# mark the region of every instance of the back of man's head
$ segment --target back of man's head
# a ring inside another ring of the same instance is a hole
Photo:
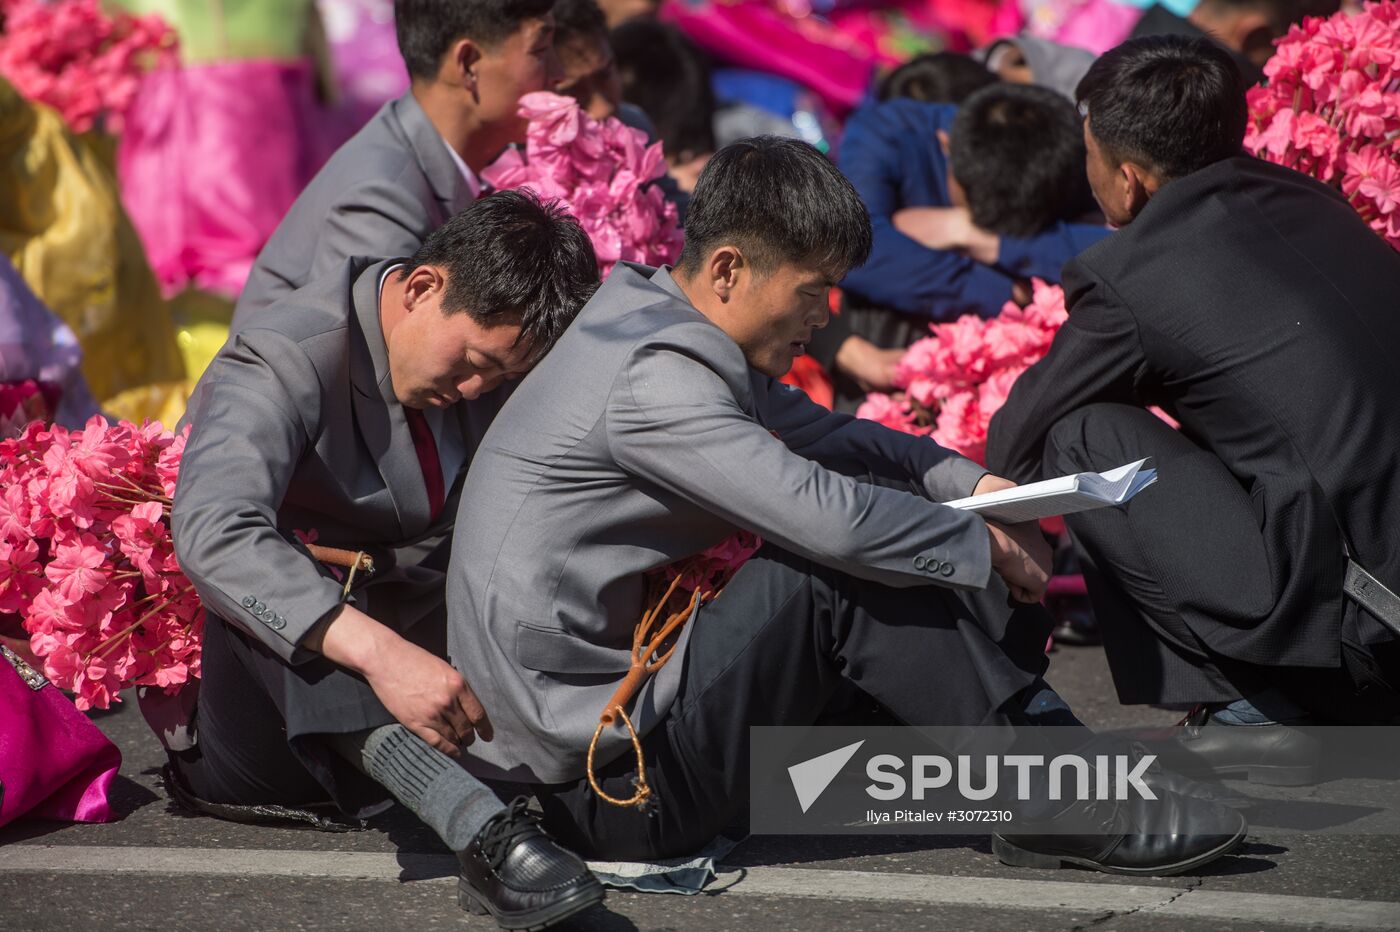
[[[833,282],[867,259],[871,246],[870,217],[853,186],[826,157],[808,143],[788,138],[761,136],[729,145],[714,154],[699,177],[689,205],[685,242],[678,266],[683,273],[698,273],[714,250],[725,245],[736,246],[759,275],[785,263],[824,271]]]
[[[710,79],[709,65],[700,51],[677,27],[646,18],[632,18],[611,30],[610,39],[621,79],[623,99],[641,109],[651,121],[668,157],[677,161],[686,161],[713,151],[716,144],[712,122],[716,106]]]
[[[998,83],[973,93],[958,110],[950,132],[950,171],[966,193],[968,210],[977,226],[1003,236],[1033,236],[1057,220],[1067,220],[1090,209],[1082,125],[1073,105],[1058,92],[1036,86]]]
[[[446,285],[442,305],[444,314],[465,313],[484,327],[518,321],[521,328],[519,343],[529,346],[535,359],[547,352],[597,288],[599,278],[595,254],[585,230],[555,201],[543,201],[524,189],[491,193],[462,211],[429,236],[409,262],[409,269],[430,265],[446,272]]]
[[[466,37],[482,47],[493,47],[506,39],[528,19],[545,17],[551,10],[554,0],[394,0],[394,12],[397,41],[408,72],[414,80],[431,81],[437,77],[444,57],[455,44]]]
[[[1241,73],[1227,52],[1208,40],[1173,36],[1159,36],[1130,40],[1104,54],[1093,65],[1077,87],[1076,98],[1088,121],[1089,131],[1105,156],[1115,162],[1131,162],[1154,174],[1161,183],[1178,179],[1216,162],[1240,154],[1248,115]]]
[[[555,23],[555,41],[556,47],[565,45],[581,37],[591,38],[600,37],[606,40],[608,31],[605,15],[596,0],[556,0],[552,7]]]
[[[927,102],[959,104],[974,92],[998,81],[997,77],[979,62],[967,55],[944,51],[918,55],[894,70],[881,81],[876,95],[880,101],[898,98],[908,98]]]

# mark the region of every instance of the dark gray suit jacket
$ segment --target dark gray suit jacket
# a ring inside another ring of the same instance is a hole
[[[254,314],[306,284],[336,271],[348,259],[411,256],[428,234],[473,201],[467,184],[440,134],[410,93],[386,104],[371,121],[337,151],[296,200],[260,254],[236,306],[232,329],[237,332]]]
[[[988,463],[1000,474],[1022,482],[1040,479],[1047,432],[1066,415],[1095,402],[1161,406],[1180,422],[1183,433],[1224,465],[1240,482],[1239,507],[1252,509],[1260,534],[1241,539],[1235,564],[1202,566],[1197,537],[1229,530],[1212,525],[1214,514],[1181,526],[1171,546],[1160,543],[1149,555],[1164,594],[1210,650],[1253,664],[1332,667],[1339,664],[1346,551],[1391,589],[1400,589],[1400,268],[1400,256],[1375,234],[1335,190],[1297,172],[1245,156],[1224,160],[1164,186],[1134,221],[1067,264],[1063,277],[1069,316],[1047,356],[1023,374],[989,428]]]
[[[480,774],[542,783],[578,779],[599,714],[628,666],[631,635],[642,612],[644,572],[697,553],[742,528],[827,566],[892,585],[986,586],[990,570],[988,534],[981,518],[933,503],[968,495],[985,469],[931,442],[823,410],[800,392],[750,370],[738,346],[690,304],[668,273],[619,264],[550,354],[517,388],[479,448],[462,494],[459,521],[449,577],[449,653],[488,708],[496,738],[472,745],[467,767]],[[686,647],[684,638],[671,661],[638,697],[632,715],[642,733],[655,725],[674,699]],[[628,747],[621,728],[605,733],[596,760],[606,762]],[[918,484],[927,497],[851,478],[842,472]]]
[[[461,470],[444,478],[449,492],[441,515],[433,522],[421,467],[402,408],[393,393],[378,311],[378,283],[387,262],[357,261],[289,296],[231,338],[203,375],[190,402],[187,418],[193,426],[184,455],[172,512],[172,531],[177,558],[210,612],[242,628],[293,664],[312,656],[298,647],[310,630],[342,601],[342,585],[299,544],[294,532],[316,532],[318,544],[352,550],[372,549],[382,571],[355,586],[356,606],[401,631],[443,608],[444,573],[421,566],[392,566],[390,550],[450,531],[466,463],[500,404],[499,392],[456,405],[434,418],[440,448],[452,446],[464,457]]]

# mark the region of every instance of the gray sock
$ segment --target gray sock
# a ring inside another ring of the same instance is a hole
[[[416,815],[455,852],[464,850],[491,817],[505,808],[496,795],[451,758],[435,749],[398,723],[360,732],[331,736],[331,744],[338,753],[387,790],[397,800]]]

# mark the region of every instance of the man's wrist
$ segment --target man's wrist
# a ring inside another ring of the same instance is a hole
[[[387,646],[383,636],[389,629],[348,603],[342,605],[315,628],[303,643],[304,648],[318,652],[339,666],[368,677]]]

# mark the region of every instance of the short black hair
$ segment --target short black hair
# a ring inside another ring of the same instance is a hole
[[[527,190],[497,191],[474,202],[430,235],[409,262],[408,269],[429,265],[446,271],[446,290],[442,303],[444,314],[465,313],[485,327],[520,320],[520,343],[530,346],[534,359],[547,352],[597,288],[600,278],[594,251],[584,228],[556,201],[543,201]]]
[[[410,75],[413,79],[432,80],[437,76],[443,58],[454,43],[466,37],[486,47],[494,46],[514,33],[526,19],[544,17],[553,7],[553,0],[394,0],[394,10],[396,34],[400,52]]]
[[[927,102],[960,104],[970,95],[981,88],[998,82],[998,78],[981,63],[964,54],[942,51],[920,54],[889,73],[879,84],[876,97],[881,101],[897,98],[908,98]]]
[[[1076,89],[1076,99],[1095,140],[1111,159],[1133,161],[1157,174],[1164,181],[1179,179],[1199,169],[1240,153],[1246,128],[1247,110],[1243,77],[1230,54],[1210,40],[1177,36],[1156,36],[1130,40],[1105,53],[1090,68]]]
[[[957,112],[950,130],[950,170],[966,193],[968,208],[975,223],[984,229],[1006,236],[1033,236],[1057,220],[1070,219],[1090,206],[1082,125],[1074,106],[1058,92],[1039,86],[997,83],[972,94]]]
[[[645,17],[637,17],[623,22],[612,30],[609,39],[616,58],[624,100],[640,108],[651,121],[667,155],[673,158],[685,160],[714,151],[716,145],[713,124],[716,103],[710,80],[710,65],[704,55],[677,27]]]
[[[556,0],[553,7],[555,26],[554,40],[557,47],[581,36],[607,38],[608,30],[605,15],[595,0]]]
[[[772,136],[758,136],[723,147],[709,161],[699,177],[690,201],[684,246],[677,264],[685,272],[697,272],[713,250],[728,243],[737,246],[760,273],[787,262],[823,269],[835,282],[868,257],[872,236],[869,214],[852,184],[818,149],[801,140]]]

